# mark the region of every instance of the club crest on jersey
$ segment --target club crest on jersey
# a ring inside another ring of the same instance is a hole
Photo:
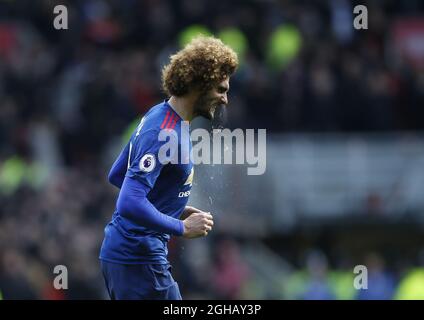
[[[145,154],[141,159],[139,165],[140,170],[147,173],[152,171],[155,168],[156,162],[155,156],[152,154]]]
[[[192,167],[191,172],[186,181],[184,184],[185,185],[190,185],[191,187],[193,179],[194,175],[194,170]]]

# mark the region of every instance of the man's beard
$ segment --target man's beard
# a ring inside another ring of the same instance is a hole
[[[225,106],[224,105],[220,105],[215,108],[213,117],[211,120],[212,129],[221,129],[225,128],[225,126],[227,119],[227,111]]]
[[[212,102],[204,96],[201,96],[197,101],[195,107],[195,116],[201,116],[211,121],[212,129],[223,129],[226,122],[227,115],[226,114],[226,107],[222,104],[216,104],[211,106]]]

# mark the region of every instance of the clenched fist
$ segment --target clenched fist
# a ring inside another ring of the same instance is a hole
[[[183,220],[184,227],[184,231],[183,236],[186,238],[195,238],[207,235],[212,228],[213,224],[213,218],[210,213],[202,212],[193,212],[190,216]]]

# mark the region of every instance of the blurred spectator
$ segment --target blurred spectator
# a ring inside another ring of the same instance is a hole
[[[394,276],[385,269],[385,263],[382,257],[375,253],[371,253],[366,257],[364,265],[367,267],[368,273],[368,285],[367,289],[361,289],[359,290],[356,298],[359,300],[388,300],[392,299],[394,292],[396,284]]]
[[[421,251],[418,256],[418,262],[419,266],[408,270],[400,282],[396,292],[395,299],[400,300],[424,300],[424,251]]]
[[[219,244],[216,248],[216,255],[215,264],[212,271],[211,281],[212,286],[214,286],[219,298],[224,299],[240,299],[241,291],[243,286],[249,275],[249,272],[245,264],[242,260],[240,256],[239,248],[236,243],[230,240],[221,240]]]
[[[328,279],[328,268],[326,259],[324,255],[320,252],[315,251],[308,253],[306,263],[308,275],[307,276],[307,283],[305,287],[304,292],[300,294],[298,298],[306,300],[332,300],[336,298],[330,286]]]

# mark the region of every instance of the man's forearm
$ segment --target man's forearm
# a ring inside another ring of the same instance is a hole
[[[150,202],[147,198],[141,184],[134,179],[130,178],[125,178],[117,203],[117,209],[122,217],[131,219],[142,225],[155,231],[180,236],[182,236],[184,232],[184,226],[182,221],[162,213],[157,210]]]

